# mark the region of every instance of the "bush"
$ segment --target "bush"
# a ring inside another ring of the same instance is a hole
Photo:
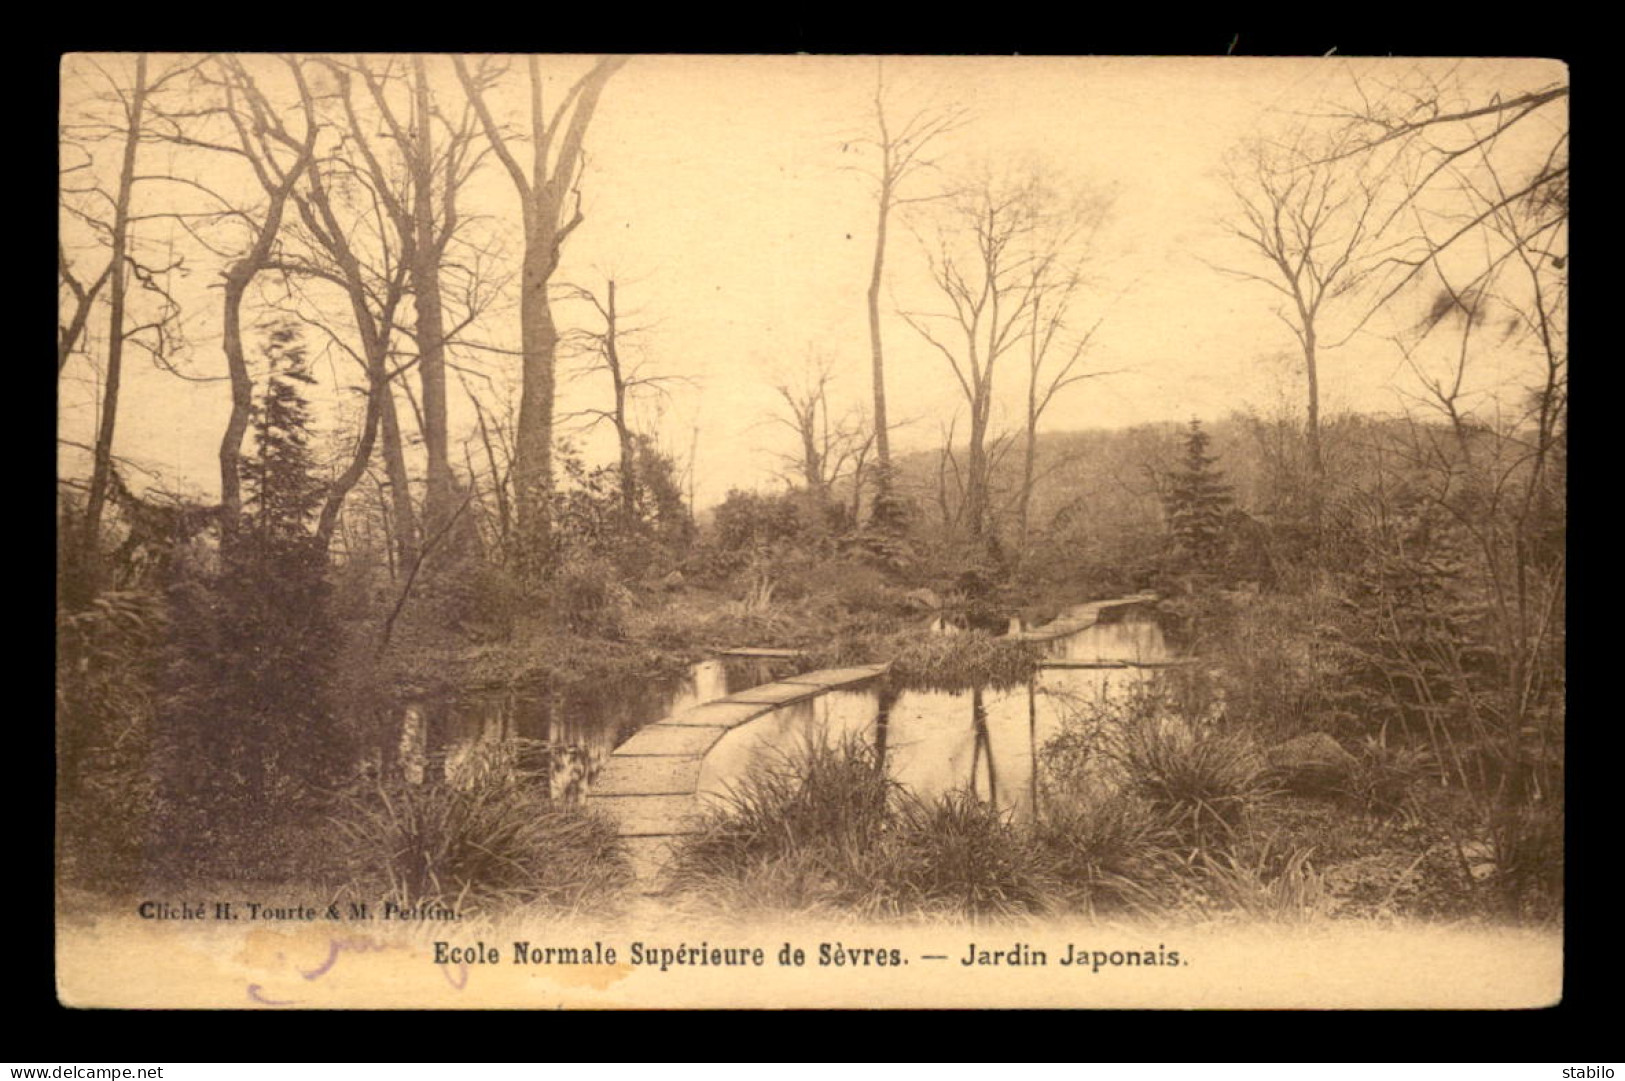
[[[685,840],[675,855],[672,879],[674,887],[713,898],[724,906],[803,910],[835,907],[871,917],[926,913],[970,918],[1043,910],[1054,891],[1038,855],[1003,814],[967,793],[951,793],[931,802],[918,800],[899,789],[884,773],[871,746],[851,737],[835,744],[815,738],[748,776],[706,820],[700,833]]]
[[[955,691],[979,686],[999,688],[1022,684],[1035,672],[1041,657],[1041,649],[1032,642],[972,633],[957,634],[917,634],[899,637],[895,642],[896,651],[892,659],[891,674],[903,687]]]
[[[1013,826],[1008,815],[968,791],[950,792],[933,801],[904,799],[894,841],[893,890],[906,907],[976,919],[1042,912],[1050,908],[1056,891],[1037,850]]]
[[[853,737],[834,745],[815,737],[745,777],[708,818],[704,831],[687,842],[677,866],[680,876],[703,877],[734,872],[755,864],[798,854],[816,846],[848,853],[869,848],[884,825],[895,784],[886,777],[871,746]]]
[[[337,853],[347,871],[344,892],[369,902],[393,902],[403,907],[428,903],[454,907],[464,914],[493,914],[528,905],[575,912],[603,905],[631,880],[614,826],[579,809],[550,799],[548,774],[533,764],[538,748],[529,741],[478,744],[443,780],[422,784],[375,781],[370,787],[349,793],[333,822],[339,838]]]
[[[1555,918],[1562,913],[1564,893],[1564,818],[1562,806],[1543,803],[1517,803],[1491,814],[1489,828],[1490,848],[1495,864],[1493,882],[1501,894],[1504,912],[1511,917]]]
[[[1286,854],[1277,867],[1273,867],[1267,847],[1249,861],[1233,853],[1214,855],[1202,853],[1201,880],[1210,905],[1244,914],[1251,921],[1304,922],[1329,914],[1333,903],[1323,877],[1310,863],[1311,848],[1300,848]]]
[[[1267,795],[1266,766],[1251,740],[1238,734],[1194,729],[1184,718],[1142,717],[1121,732],[1114,752],[1131,788],[1162,813],[1187,841],[1196,846],[1225,842],[1236,829],[1251,804]]]
[[[599,557],[574,555],[565,562],[549,585],[549,608],[562,628],[575,633],[616,639],[624,637],[626,612],[630,607],[632,599],[613,564]]]
[[[1425,749],[1387,746],[1374,738],[1367,738],[1351,769],[1340,785],[1341,793],[1351,806],[1366,813],[1383,816],[1400,815],[1410,808],[1413,786],[1422,781],[1437,765]]]
[[[1092,915],[1124,912],[1142,914],[1153,913],[1164,899],[1165,887],[1183,871],[1177,853],[1178,835],[1148,802],[1126,793],[1099,798],[1081,798],[1069,792],[1046,798],[1034,827],[1034,839],[1050,863],[1051,872],[1067,894],[1070,905]]]
[[[59,847],[65,878],[103,885],[129,883],[140,866],[155,799],[150,764],[154,707],[152,685],[165,616],[160,600],[149,592],[102,592],[84,610],[57,614],[56,709]]]

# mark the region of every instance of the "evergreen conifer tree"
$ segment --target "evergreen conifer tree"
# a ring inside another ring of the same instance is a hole
[[[1217,457],[1208,453],[1210,438],[1202,428],[1199,420],[1193,418],[1185,438],[1185,453],[1181,468],[1169,475],[1165,508],[1171,533],[1178,545],[1199,568],[1215,570],[1224,552],[1232,500],[1230,487],[1223,482],[1223,472],[1215,468]]]
[[[199,572],[177,580],[170,589],[172,623],[160,724],[170,766],[163,786],[175,827],[186,832],[200,856],[228,852],[235,863],[254,862],[250,838],[265,836],[264,827],[298,809],[299,795],[328,781],[347,764],[347,750],[340,742],[330,693],[339,640],[330,607],[326,560],[310,529],[324,491],[309,444],[310,414],[301,387],[312,383],[296,327],[273,326],[263,354],[267,362],[264,392],[252,418],[253,446],[242,456],[243,520],[214,573]]]

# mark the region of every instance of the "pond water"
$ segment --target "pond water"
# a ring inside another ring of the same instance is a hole
[[[781,707],[726,734],[705,758],[700,779],[701,795],[714,799],[722,796],[753,770],[781,763],[809,740],[853,736],[875,746],[892,778],[926,800],[965,787],[1019,818],[1030,815],[1039,797],[1035,762],[1046,741],[1060,731],[1066,715],[1100,704],[1153,677],[1153,667],[1042,668],[1027,685],[1003,689],[981,688],[954,692],[913,690],[890,694],[877,682]],[[1155,664],[1172,659],[1160,625],[1142,611],[1132,610],[1046,644],[1047,654],[1058,661]]]
[[[628,680],[613,684],[598,684],[568,692],[538,688],[520,688],[417,701],[404,708],[398,744],[385,748],[384,760],[393,757],[402,775],[416,783],[443,770],[454,770],[478,744],[518,739],[538,741],[549,745],[552,795],[562,799],[580,798],[610,752],[642,727],[682,710],[788,676],[796,669],[793,661],[757,658],[712,658],[694,664],[684,673],[662,680]]]
[[[1117,663],[1123,667],[1043,667],[1026,686],[948,691],[915,690],[888,692],[879,680],[780,707],[726,734],[705,758],[698,787],[703,797],[718,798],[754,769],[781,761],[811,739],[855,736],[875,746],[892,777],[924,799],[965,787],[1019,817],[1030,814],[1038,798],[1037,754],[1070,714],[1110,700],[1128,687],[1152,678],[1155,669],[1131,666],[1169,661],[1171,655],[1159,624],[1141,608],[1109,609],[1100,621],[1073,634],[1043,643],[1048,657],[1062,664]],[[568,801],[583,797],[609,754],[643,726],[691,707],[786,677],[797,669],[793,660],[713,657],[672,678],[595,685],[568,692],[531,687],[409,703],[396,738],[376,758],[414,783],[455,770],[478,745],[525,739],[545,744],[551,795]],[[1010,633],[1028,628],[1012,620]]]

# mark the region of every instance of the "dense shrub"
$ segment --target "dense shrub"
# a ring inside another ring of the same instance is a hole
[[[1044,797],[1032,837],[1048,861],[1051,872],[1067,898],[1067,906],[1091,914],[1154,913],[1171,901],[1171,884],[1183,872],[1177,833],[1151,804],[1129,793],[1099,795],[1062,788]]]
[[[802,910],[836,907],[870,916],[924,914],[974,918],[1043,910],[1054,892],[1039,852],[1022,842],[1007,816],[968,793],[950,793],[930,802],[906,794],[880,770],[873,747],[852,737],[835,745],[817,738],[749,775],[707,819],[701,833],[686,839],[677,851],[672,874],[675,888],[707,896],[725,906]]]
[[[613,826],[578,808],[549,798],[549,771],[534,765],[536,748],[521,742],[479,744],[443,779],[421,784],[374,780],[347,793],[334,820],[339,866],[345,869],[343,894],[370,903],[392,902],[403,907],[429,903],[452,907],[467,915],[491,915],[531,906],[566,912],[596,910],[613,899],[631,878]]]

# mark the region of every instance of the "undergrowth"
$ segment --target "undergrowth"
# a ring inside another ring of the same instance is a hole
[[[595,909],[614,899],[631,878],[613,826],[576,806],[554,801],[548,794],[548,775],[537,763],[542,756],[533,741],[479,744],[441,779],[424,783],[374,781],[347,793],[333,822],[339,841],[337,855],[346,872],[342,893],[357,900],[408,907],[426,904],[449,905],[465,915],[489,915],[533,906],[566,913]]]

